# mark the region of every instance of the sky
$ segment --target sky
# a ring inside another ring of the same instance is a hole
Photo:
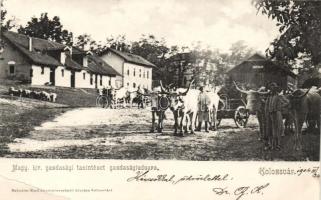
[[[115,36],[125,34],[128,40],[131,41],[139,39],[142,34],[153,34],[158,38],[164,37],[168,45],[190,46],[197,41],[201,41],[204,46],[208,46],[222,50],[227,52],[233,42],[244,40],[246,44],[258,51],[264,52],[271,42],[278,36],[278,32],[274,22],[265,16],[260,14],[251,3],[251,0],[4,0],[4,6],[8,13],[8,18],[14,16],[18,24],[24,24],[34,16],[39,17],[41,13],[48,12],[49,17],[59,16],[64,28],[78,35],[85,33],[89,34],[97,41],[103,41],[111,35]]]

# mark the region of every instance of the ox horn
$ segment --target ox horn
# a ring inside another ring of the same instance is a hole
[[[184,92],[182,94],[180,91],[179,95],[184,96],[187,94],[190,89],[192,84],[193,84],[194,80],[192,80],[189,85],[188,89]]]
[[[234,84],[236,88],[239,92],[247,94],[249,92],[244,90],[243,90],[238,87],[235,81],[233,81]]]
[[[161,92],[165,94],[171,94],[169,92],[165,90],[165,87],[164,89],[161,79],[160,82]]]
[[[302,94],[297,96],[293,95],[294,91],[290,96],[296,98],[301,98],[308,94],[311,88],[309,88],[306,92]]]

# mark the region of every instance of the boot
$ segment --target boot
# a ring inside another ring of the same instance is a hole
[[[205,132],[209,132],[208,127],[208,122],[206,120],[205,125]]]
[[[194,130],[197,131],[201,131],[201,128],[202,122],[199,122],[198,127]]]

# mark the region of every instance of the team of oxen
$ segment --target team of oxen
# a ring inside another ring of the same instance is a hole
[[[120,101],[125,107],[127,102],[132,106],[135,99],[139,107],[144,107],[147,98],[151,104],[152,121],[151,132],[162,132],[163,128],[163,122],[166,117],[165,112],[168,108],[172,111],[174,118],[174,135],[183,136],[189,133],[192,134],[195,132],[195,126],[197,118],[198,108],[198,98],[200,90],[191,88],[192,83],[186,88],[176,88],[169,85],[164,87],[160,81],[160,86],[156,87],[151,91],[145,89],[129,90],[125,88],[115,89],[111,92],[116,108]],[[285,128],[281,135],[283,136],[285,132],[294,131],[295,148],[300,150],[301,146],[303,124],[306,122],[309,128],[316,128],[320,129],[320,113],[321,89],[313,88],[308,89],[303,89],[280,91],[280,96],[285,99],[288,103],[282,110],[282,115],[284,119]],[[240,89],[235,82],[235,87],[242,93],[246,94],[247,103],[246,108],[249,113],[257,116],[259,124],[259,139],[264,137],[266,129],[265,117],[266,113],[264,102],[271,91],[267,88],[258,90],[248,90]],[[206,90],[211,102],[209,108],[210,118],[210,129],[217,130],[217,113],[219,102],[222,102],[218,94],[221,87],[218,87]],[[276,138],[270,138],[272,144]],[[159,120],[156,122],[156,117]]]
[[[280,136],[284,136],[286,132],[290,132],[294,125],[294,146],[297,151],[302,147],[302,127],[305,122],[309,131],[313,131],[316,127],[319,133],[320,131],[320,115],[321,93],[321,88],[313,87],[309,89],[298,89],[294,91],[288,88],[287,90],[280,90],[278,96],[282,99],[284,99],[283,102],[287,102],[282,109],[282,115],[284,122],[284,128]],[[258,90],[244,90],[239,88],[236,83],[234,83],[236,88],[242,93],[246,94],[247,103],[246,107],[250,114],[255,114],[258,119],[260,129],[259,134],[259,139],[267,135],[267,124],[266,119],[268,114],[266,102],[267,98],[270,93],[269,88],[263,88],[263,87]],[[272,137],[264,139],[268,139],[272,149],[275,147],[275,141],[279,139],[277,135],[272,135]]]

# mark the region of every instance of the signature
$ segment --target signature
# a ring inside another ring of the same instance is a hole
[[[262,195],[264,194],[263,191],[271,184],[269,183],[265,183],[265,184],[257,186],[252,187],[248,186],[242,186],[235,189],[229,189],[228,187],[222,188],[221,187],[213,188],[212,191],[216,194],[222,196],[234,195],[236,198],[236,200],[240,200],[242,197],[250,195],[258,194]]]
[[[170,175],[166,174],[158,175],[151,175],[150,176],[149,171],[137,171],[135,176],[129,178],[128,177],[127,182],[137,181],[135,182],[168,182],[174,184],[174,185],[183,182],[192,182],[196,181],[201,182],[199,181],[205,182],[218,181],[222,182],[223,181],[231,180],[234,179],[230,177],[229,174],[221,175],[220,174],[216,175],[212,175],[208,174],[204,175],[187,175],[179,177],[176,175]]]

